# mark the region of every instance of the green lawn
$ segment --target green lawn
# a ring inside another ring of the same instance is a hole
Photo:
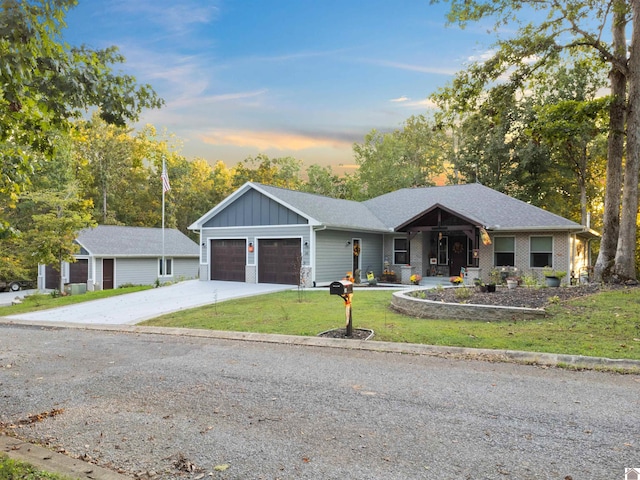
[[[633,289],[604,291],[596,295],[573,300],[563,304],[550,306],[548,310],[554,315],[542,320],[499,322],[479,322],[460,320],[432,320],[412,318],[396,313],[389,308],[391,291],[357,291],[353,300],[353,328],[366,328],[375,330],[374,340],[450,346],[560,353],[615,358],[640,359],[640,288]],[[314,336],[323,331],[344,326],[344,304],[340,298],[328,295],[327,290],[307,290],[302,293],[291,291],[230,301],[195,309],[178,312],[147,321],[144,325]]]
[[[26,463],[14,461],[4,454],[0,453],[0,480],[66,480],[71,480],[67,477],[41,471]]]
[[[135,292],[152,288],[151,286],[135,286],[129,287],[89,292],[84,294],[63,296],[54,296],[50,294],[38,294],[28,295],[21,304],[9,306],[0,306],[0,316],[18,314],[64,306],[93,300]]]

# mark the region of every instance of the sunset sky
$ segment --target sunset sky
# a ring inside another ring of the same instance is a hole
[[[390,131],[399,127],[408,116],[430,112],[427,96],[452,79],[453,74],[474,59],[482,58],[492,41],[485,26],[473,25],[464,30],[444,24],[448,4],[430,5],[428,0],[321,0],[80,0],[79,6],[69,12],[63,39],[72,45],[84,44],[97,49],[116,44],[127,59],[123,71],[136,77],[139,83],[150,83],[167,104],[160,110],[142,112],[141,124],[151,123],[176,135],[184,144],[182,152],[187,158],[202,157],[213,163],[219,159],[230,165],[261,152],[272,157],[293,156],[309,164],[331,165],[342,172],[354,163],[352,149],[370,130]]]

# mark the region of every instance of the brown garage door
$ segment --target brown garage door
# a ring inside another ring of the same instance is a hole
[[[60,289],[60,274],[59,270],[55,267],[51,265],[47,265],[45,271],[45,289]]]
[[[300,242],[300,238],[296,239],[263,239],[258,241],[258,279],[259,283],[272,283],[279,284],[298,285],[300,276],[300,257],[301,253]]]
[[[86,283],[88,279],[88,259],[80,259],[73,263],[69,263],[70,273],[70,283]]]
[[[246,282],[245,274],[246,262],[246,240],[211,240],[211,280],[235,281]]]

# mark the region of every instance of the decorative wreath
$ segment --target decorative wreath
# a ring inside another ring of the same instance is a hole
[[[355,256],[359,256],[361,250],[359,244],[355,244],[353,248],[353,253]]]
[[[463,252],[464,251],[464,247],[462,243],[460,242],[455,242],[452,249],[454,253],[456,253],[458,254]]]

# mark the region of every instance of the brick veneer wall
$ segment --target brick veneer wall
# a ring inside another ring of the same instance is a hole
[[[491,245],[480,245],[479,254],[479,265],[481,269],[481,275],[484,281],[488,281],[490,272],[494,267],[494,246],[496,237],[515,237],[515,266],[518,270],[520,276],[525,275],[532,275],[538,278],[542,279],[542,268],[530,268],[530,238],[534,236],[553,236],[553,268],[560,271],[565,271],[569,274],[570,266],[569,249],[570,235],[565,232],[558,233],[541,231],[533,233],[507,233],[509,232],[491,233],[490,236],[492,241]],[[568,275],[563,281],[568,281]]]

